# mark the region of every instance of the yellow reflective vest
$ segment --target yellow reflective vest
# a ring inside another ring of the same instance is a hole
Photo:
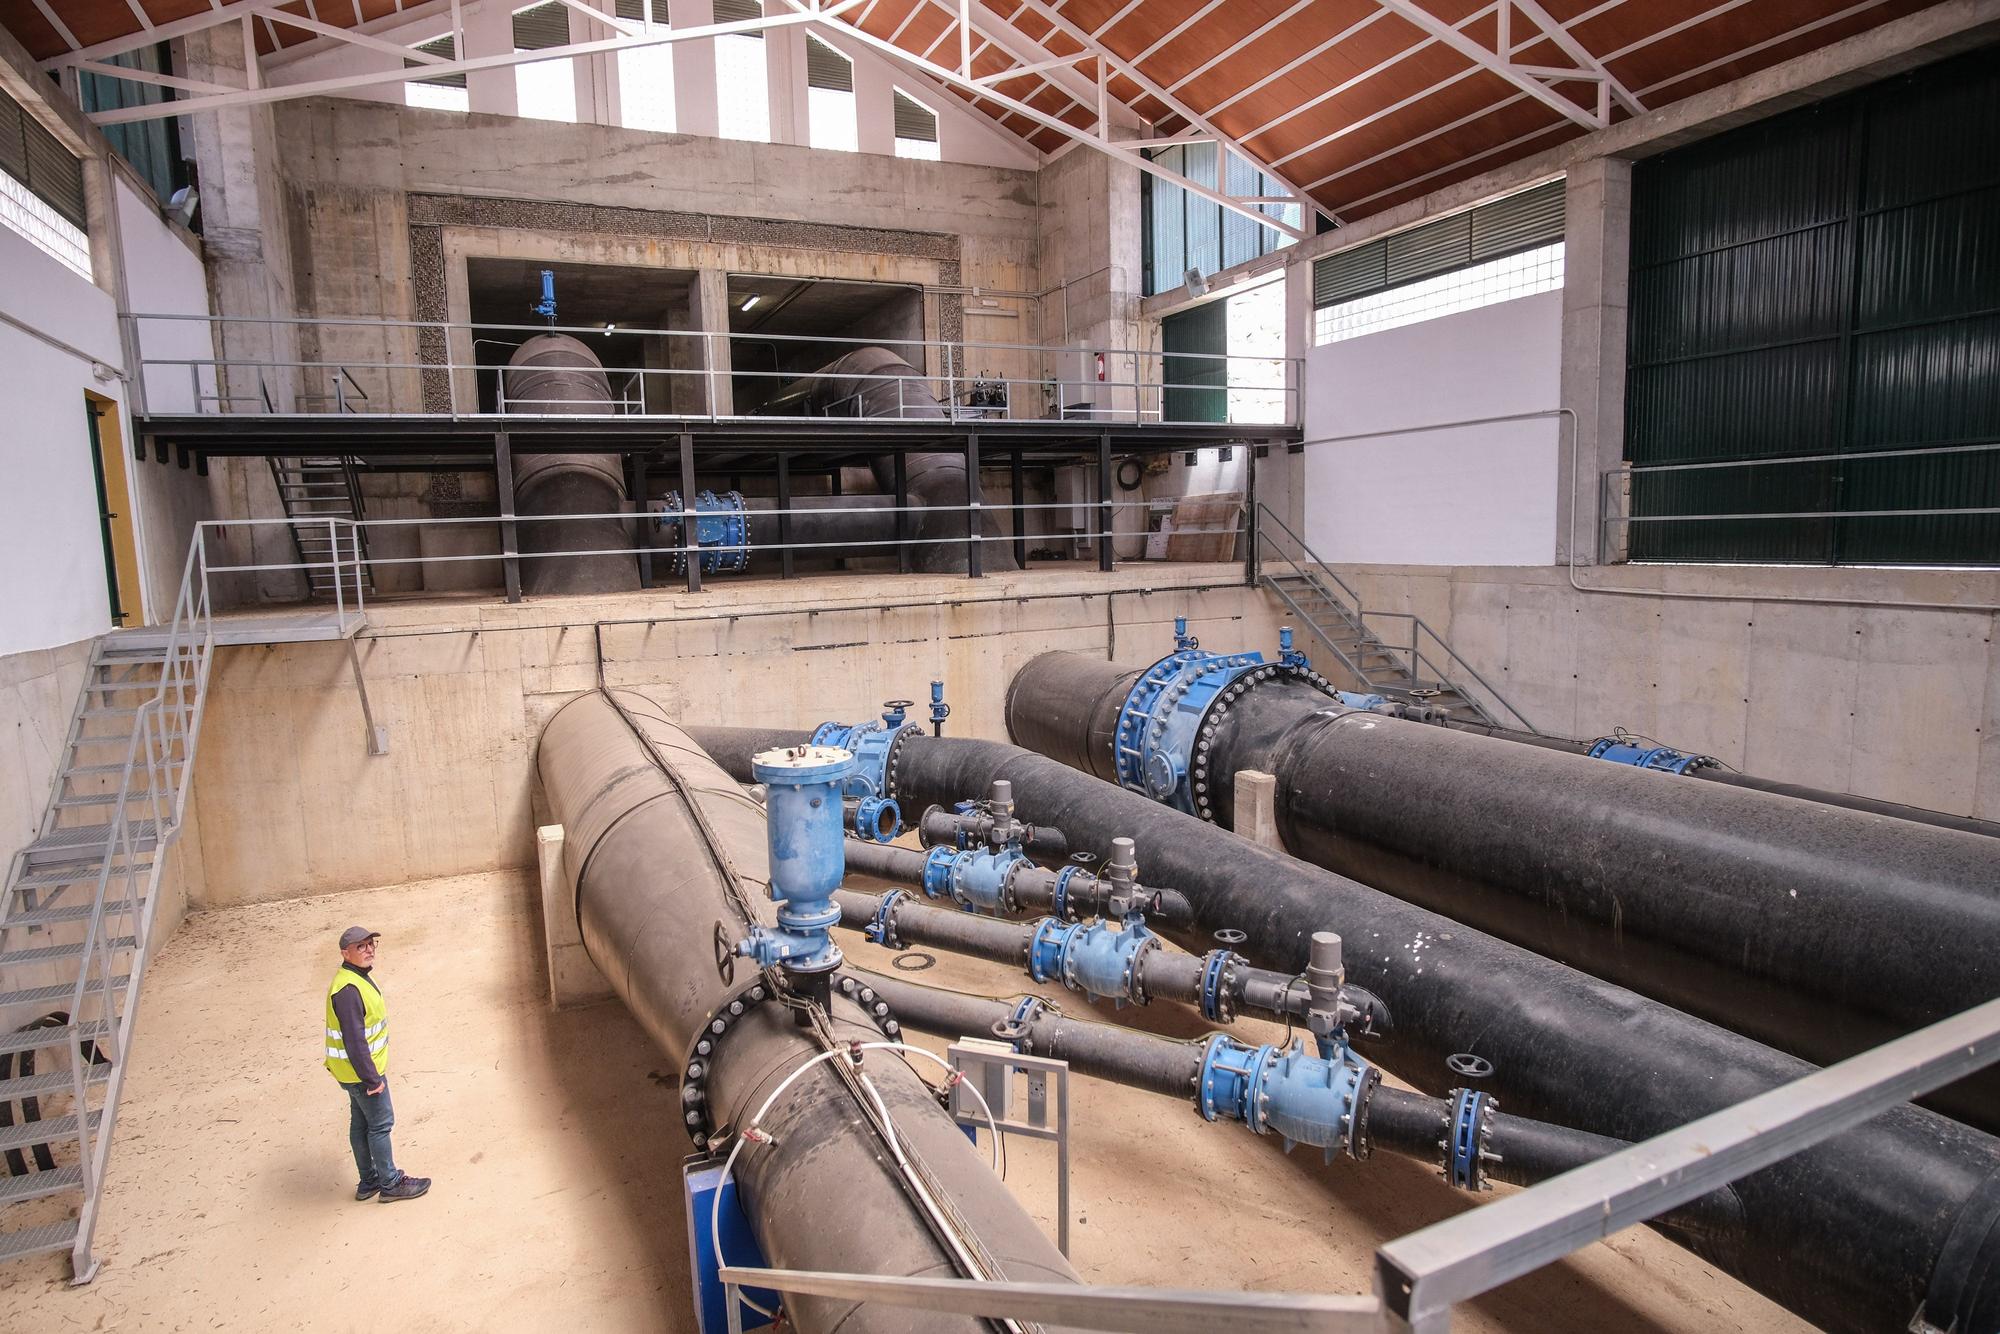
[[[333,1006],[333,997],[341,990],[351,985],[355,987],[363,1002],[364,1037],[377,1071],[386,1076],[389,1066],[389,1037],[385,1002],[381,992],[371,980],[342,963],[328,988],[325,1005],[326,1054],[325,1066],[340,1083],[358,1084],[362,1080],[349,1058],[339,1021]]]

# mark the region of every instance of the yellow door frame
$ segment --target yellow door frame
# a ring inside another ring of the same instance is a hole
[[[134,626],[148,623],[139,555],[130,456],[124,447],[124,436],[118,402],[110,398],[86,391],[86,408],[92,442],[106,562],[107,590],[114,625]]]

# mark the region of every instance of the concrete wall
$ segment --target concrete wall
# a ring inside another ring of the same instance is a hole
[[[2000,654],[1995,648],[1997,576],[1988,572],[1631,566],[1579,575],[1588,590],[1614,583],[1632,594],[1574,590],[1562,568],[1338,566],[1369,608],[1420,614],[1541,731],[1591,739],[1622,726],[1680,749],[1708,753],[1755,775],[1992,819],[2000,814]],[[1908,604],[1965,603],[1963,612]],[[1853,601],[1810,606],[1807,598]]]
[[[1033,148],[959,99],[858,42],[843,37],[836,26],[815,32],[853,61],[854,102],[859,150],[869,154],[894,155],[893,90],[901,86],[939,114],[939,153],[943,161],[1033,170],[1040,156]],[[804,146],[809,142],[804,25],[765,31],[772,142]],[[672,43],[676,132],[681,135],[715,136],[718,95],[714,38]],[[324,42],[263,61],[266,80],[276,87],[399,67],[395,55],[337,42]],[[622,79],[616,52],[562,61],[575,85],[578,120],[618,126]],[[492,1],[464,6],[467,57],[501,54],[512,49],[510,5]],[[516,67],[470,74],[467,91],[471,113],[517,115]],[[416,45],[451,33],[450,15],[434,11],[404,23],[374,26],[372,34],[399,44]],[[712,23],[712,0],[674,0],[673,26],[687,28]],[[348,89],[342,97],[405,104],[405,83],[385,82]],[[609,29],[571,11],[572,41],[595,41],[612,35]],[[788,11],[775,2],[767,8],[774,16]]]
[[[1555,559],[1559,425],[1551,418],[1309,445],[1305,455],[1305,539],[1324,559],[1336,563],[1542,565]],[[1550,292],[1327,344],[1306,354],[1307,441],[1555,409],[1558,402],[1563,294]]]
[[[601,667],[605,681],[653,695],[677,721],[808,727],[831,718],[872,717],[885,697],[926,698],[930,679],[946,680],[951,734],[1003,738],[1002,699],[1011,674],[1033,654],[1060,647],[1142,663],[1172,650],[1172,617],[1184,611],[1207,643],[1273,647],[1278,619],[1266,597],[1244,589],[1227,566],[1174,566],[1104,575],[1089,571],[992,576],[976,584],[948,577],[820,577],[789,582],[714,581],[706,594],[417,606],[384,604],[359,649],[376,722],[390,729],[389,755],[367,755],[361,713],[342,647],[328,643],[219,650],[196,779],[204,878],[194,905],[212,907],[534,863],[529,799],[540,724],[564,699],[596,685]],[[637,616],[648,622],[594,625]]]

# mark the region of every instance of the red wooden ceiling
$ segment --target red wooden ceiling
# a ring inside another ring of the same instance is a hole
[[[1111,70],[1108,94],[1165,133],[1188,128],[1169,96],[1342,218],[1356,219],[1584,133],[1585,128],[1371,0],[985,0],[974,9],[973,74],[987,76],[1035,59],[1076,55],[1091,41],[1142,78]],[[1670,103],[1921,9],[1924,0],[1543,0],[1543,9],[1649,109]],[[960,49],[957,0],[873,0],[842,19],[906,50],[955,67]],[[140,32],[135,5],[156,25],[208,10],[208,0],[41,0],[83,46]],[[1095,56],[1068,70],[1020,76],[996,88],[1047,116],[1084,129],[1095,125]],[[39,59],[71,49],[34,0],[0,0],[0,22]],[[1497,39],[1498,0],[1415,0],[1427,12],[1489,49]],[[386,17],[405,7],[404,0],[297,0],[281,9],[342,27]],[[1059,149],[1065,136],[1014,111],[960,90],[959,95],[1044,152]],[[261,51],[322,39],[259,16],[254,26]],[[1524,65],[1571,66],[1554,41],[1542,38],[1515,53]],[[1535,32],[1525,15],[1510,9],[1515,43]],[[1558,90],[1588,105],[1595,88],[1571,82]]]

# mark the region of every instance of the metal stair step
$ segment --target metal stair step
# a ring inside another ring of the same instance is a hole
[[[74,982],[64,982],[44,986],[0,992],[0,1007],[48,1004],[52,1002],[67,1002],[77,994]],[[101,978],[93,978],[85,984],[83,995],[87,996],[101,993],[105,988]],[[21,1082],[0,1080],[0,1102],[22,1095],[18,1092],[10,1092],[12,1084]],[[121,989],[129,980],[128,975],[119,974],[112,979],[113,989]]]
[[[74,1091],[74,1080],[70,1070],[65,1068],[41,1074],[0,1080],[0,1102],[16,1102],[25,1097],[38,1097]],[[110,1062],[92,1063],[85,1072],[86,1088],[102,1084],[112,1077],[113,1066]]]
[[[74,872],[47,872],[25,875],[13,882],[13,888],[52,888],[97,880],[101,870],[101,861],[86,869],[80,869]],[[141,873],[151,870],[152,862],[140,862],[130,866],[114,868],[114,875],[122,876],[128,872]]]
[[[17,1148],[40,1144],[50,1144],[76,1139],[79,1132],[78,1118],[73,1114],[61,1117],[44,1119],[10,1127],[0,1127],[0,1149]],[[101,1109],[92,1109],[87,1115],[88,1128],[97,1130],[102,1118]]]
[[[74,765],[66,767],[63,773],[64,778],[82,775],[117,774],[124,772],[126,766],[122,763],[101,763],[85,765]],[[177,768],[184,762],[180,759],[174,758],[163,762],[163,768]]]
[[[0,921],[0,927],[6,928],[51,925],[66,922],[87,920],[92,916],[93,904],[85,904],[56,908],[35,909],[23,913],[10,915]],[[130,910],[129,901],[122,897],[106,896],[105,916],[124,914]],[[137,902],[142,911],[147,900],[142,896]]]
[[[39,1171],[11,1177],[0,1178],[0,1203],[27,1201],[82,1188],[82,1169],[80,1165],[71,1165],[48,1171]]]
[[[0,952],[0,966],[48,962],[68,958],[79,958],[85,951],[85,942],[14,951]],[[99,943],[110,950],[128,950],[135,947],[137,938],[128,935],[103,938]],[[5,1050],[4,1039],[0,1039],[0,1050]]]
[[[73,1035],[92,1040],[107,1035],[111,1029],[110,1022],[103,1020],[92,1020],[79,1025],[74,1024],[24,1030],[0,1035],[0,1053],[33,1050],[69,1045]]]
[[[117,793],[76,795],[59,798],[54,804],[56,809],[68,809],[117,805],[119,798]],[[138,799],[152,795],[149,788],[134,788],[126,794],[136,805]],[[144,778],[144,769],[135,769],[135,777]]]
[[[0,1260],[69,1249],[75,1242],[79,1225],[79,1219],[72,1218],[25,1230],[0,1232]]]

